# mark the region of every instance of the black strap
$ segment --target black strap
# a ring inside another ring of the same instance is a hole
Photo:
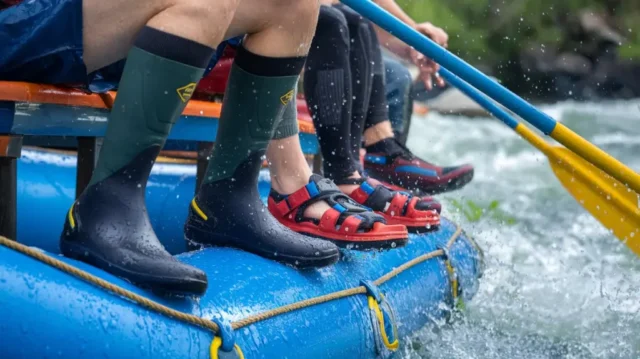
[[[296,212],[295,222],[310,221],[318,225],[320,220],[304,216],[304,212],[307,207],[319,201],[324,201],[332,208],[339,205],[346,209],[339,217],[336,224],[341,225],[349,216],[356,215],[361,218],[361,222],[358,227],[358,230],[370,230],[375,222],[387,223],[383,217],[375,213],[370,209],[356,202],[341,191],[333,181],[325,178],[312,178],[311,180],[315,183],[319,193],[299,206]]]
[[[357,178],[352,178],[346,177],[348,178],[335,179],[334,182],[337,185],[359,185],[365,182],[366,182],[367,178],[363,177]]]

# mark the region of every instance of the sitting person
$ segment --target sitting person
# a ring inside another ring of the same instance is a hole
[[[377,191],[384,191],[386,197],[391,196],[388,189],[409,190],[417,194],[433,194],[462,187],[472,179],[473,166],[439,167],[418,158],[395,138],[389,118],[384,83],[384,68],[376,32],[372,24],[343,4],[327,1],[334,4],[321,6],[318,25],[305,68],[304,79],[305,93],[317,132],[324,161],[324,174],[338,184],[344,192],[354,197],[353,193],[360,185],[373,183]],[[403,52],[421,67],[421,75],[431,81],[437,70],[435,64],[405,45]],[[430,26],[412,24],[430,36],[442,38],[440,29]],[[401,11],[392,0],[380,0],[381,5],[396,12]],[[439,209],[439,204],[433,201],[428,205],[425,199],[419,201],[421,209]],[[363,169],[359,161],[363,135],[366,153]],[[381,186],[365,176],[366,174],[380,181],[386,182],[386,186]],[[435,77],[439,85],[443,83],[441,78]]]
[[[300,268],[327,266],[339,259],[338,247],[332,243],[359,248],[385,248],[405,245],[408,236],[406,226],[386,223],[383,216],[361,205],[341,192],[332,182],[312,174],[302,153],[297,133],[295,90],[317,19],[317,6],[308,0],[292,5],[281,1],[229,3],[161,3],[144,9],[123,1],[103,3],[92,0],[61,2],[51,9],[49,1],[37,0],[13,5],[0,12],[0,36],[8,41],[3,45],[7,51],[0,52],[0,80],[25,81],[54,84],[76,84],[88,89],[104,91],[118,87],[118,95],[111,111],[105,139],[90,183],[69,210],[59,242],[63,255],[87,262],[141,286],[164,291],[200,295],[207,289],[206,273],[173,259],[158,240],[149,221],[144,198],[147,179],[158,154],[202,76],[214,66],[226,43],[239,43],[238,36],[243,36],[229,78],[215,146],[202,184],[189,207],[185,236],[192,246],[215,245],[235,247]],[[267,212],[257,193],[258,172],[265,152],[271,164],[272,194]],[[113,19],[120,19],[125,26],[112,27]],[[14,26],[13,19],[22,18],[22,26]],[[250,16],[254,11],[261,14],[260,19]],[[264,16],[272,17],[272,22],[264,23]],[[32,33],[34,23],[41,32]],[[287,226],[278,223],[269,211]],[[398,208],[398,201],[388,204]]]
[[[276,0],[242,2],[205,0],[173,3],[155,0],[145,6],[122,0],[103,2],[95,0],[69,1],[34,0],[17,4],[0,11],[0,37],[6,40],[0,53],[0,80],[26,81],[54,84],[104,85],[106,78],[119,78],[118,93],[110,115],[105,137],[91,181],[69,210],[60,240],[61,251],[66,256],[84,261],[141,286],[168,292],[201,295],[206,290],[208,278],[203,271],[178,261],[165,250],[151,227],[145,205],[145,188],[151,169],[173,125],[179,118],[203,74],[214,65],[220,52],[214,50],[223,40],[244,36],[233,65],[225,95],[215,146],[202,184],[191,203],[184,236],[195,246],[209,245],[232,246],[297,267],[323,267],[339,259],[339,248],[332,242],[299,234],[280,224],[265,209],[257,193],[257,179],[265,152],[271,161],[272,186],[279,196],[272,196],[272,210],[279,218],[299,224],[302,233],[332,235],[335,243],[390,247],[407,243],[407,229],[403,226],[385,224],[382,216],[348,198],[328,180],[312,175],[300,148],[295,112],[295,89],[316,26],[318,7],[314,1],[289,2]]]

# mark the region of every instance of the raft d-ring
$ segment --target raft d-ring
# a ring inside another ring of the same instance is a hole
[[[444,257],[444,263],[448,273],[451,286],[451,291],[453,303],[452,307],[459,309],[464,309],[464,304],[460,298],[461,291],[458,280],[457,273],[455,269],[451,263],[451,258],[449,253],[448,248],[444,247],[440,249],[444,252],[443,259]]]
[[[367,290],[367,298],[371,321],[377,352],[380,357],[389,357],[399,346],[399,342],[397,334],[397,329],[394,312],[377,286],[373,282],[363,280],[360,282]]]
[[[226,352],[221,349],[223,342],[222,338],[218,336],[215,336],[210,346],[210,359],[244,359],[244,355],[240,347],[236,344],[234,344],[231,351]]]
[[[371,296],[367,296],[369,309],[372,316],[372,325],[377,338],[376,342],[379,354],[384,356],[385,348],[391,351],[395,351],[399,346],[399,341],[397,335],[397,328],[394,314],[387,302],[383,300],[383,301],[379,303]],[[380,344],[381,344],[385,347],[383,348]]]
[[[218,325],[219,331],[218,335],[214,337],[210,346],[210,355],[211,359],[230,358],[244,359],[244,355],[240,347],[235,342],[235,333],[231,325],[228,321],[217,318],[213,318],[212,321]]]
[[[382,294],[380,290],[373,282],[366,280],[362,280],[361,279],[360,284],[366,288],[368,296],[372,296],[379,304],[382,300]]]
[[[396,326],[396,320],[393,310],[387,301],[385,301],[384,296],[378,287],[373,282],[366,280],[361,280],[359,284],[367,289],[367,300],[369,307],[369,311],[371,319],[371,326],[373,329],[376,348],[378,355],[384,358],[390,356],[392,352],[396,350],[400,344],[398,340],[398,330]]]

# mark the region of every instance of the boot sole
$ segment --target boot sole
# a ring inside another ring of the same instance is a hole
[[[147,273],[141,273],[132,271],[121,267],[110,262],[90,249],[86,247],[73,242],[62,239],[60,242],[60,247],[61,251],[64,256],[84,262],[105,271],[129,282],[141,288],[151,290],[155,292],[166,294],[182,295],[186,296],[191,295],[195,295],[199,296],[205,293],[208,284],[207,282],[192,278],[186,281],[177,279],[151,276]]]
[[[199,250],[204,248],[219,247],[231,248],[240,250],[254,254],[264,258],[292,266],[300,269],[325,267],[336,263],[340,258],[340,251],[324,256],[302,257],[280,254],[275,255],[270,251],[262,251],[251,248],[247,248],[233,244],[233,239],[225,239],[218,236],[211,236],[210,232],[205,235],[210,238],[218,238],[215,244],[211,242],[205,243],[194,239],[185,234],[185,240],[189,250]],[[202,232],[195,227],[190,230]]]

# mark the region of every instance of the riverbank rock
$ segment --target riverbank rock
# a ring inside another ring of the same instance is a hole
[[[626,99],[640,97],[640,64],[620,59],[618,55],[618,47],[625,43],[625,38],[610,24],[611,20],[604,14],[599,14],[589,10],[584,10],[573,16],[569,17],[565,23],[560,24],[564,37],[561,43],[555,47],[537,43],[530,44],[522,49],[506,80],[507,86],[517,89],[518,93],[531,100],[553,102],[565,100],[592,101],[607,99]]]

